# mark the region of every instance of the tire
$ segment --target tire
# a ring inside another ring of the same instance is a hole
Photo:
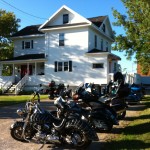
[[[126,111],[122,111],[124,112],[118,114],[117,119],[120,120],[124,119],[126,115]]]
[[[69,139],[71,141],[67,141],[67,144],[70,144],[73,148],[78,149],[85,149],[91,144],[92,140],[93,139],[91,139],[93,135],[91,135],[91,131],[92,131],[90,127],[87,123],[80,120],[72,120],[68,122],[67,123],[65,129],[65,137]]]
[[[104,121],[98,120],[93,120],[93,121],[96,131],[102,133],[106,132],[107,133],[111,131],[113,127],[113,124],[111,122],[107,122],[103,120]],[[99,124],[99,125],[98,126],[98,124]]]
[[[26,141],[29,140],[31,140],[35,134],[34,130],[30,127],[28,126],[26,127],[25,134],[25,138],[28,140],[26,140],[20,135],[22,135],[24,122],[16,122],[11,129],[11,132],[10,133],[13,138],[18,141],[24,142],[28,142]]]

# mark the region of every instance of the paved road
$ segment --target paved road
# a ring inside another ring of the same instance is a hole
[[[0,150],[37,150],[43,145],[41,144],[35,143],[35,141],[31,141],[30,143],[24,143],[14,140],[10,135],[10,129],[9,131],[10,126],[14,121],[16,118],[17,120],[19,119],[16,113],[16,110],[19,108],[23,108],[24,106],[24,104],[17,104],[19,105],[14,105],[1,108],[0,109]],[[104,147],[104,143],[107,143],[108,140],[110,140],[120,133],[127,124],[131,121],[128,117],[135,116],[139,114],[135,111],[132,110],[137,110],[139,111],[143,109],[143,106],[137,105],[134,106],[130,106],[127,112],[126,119],[122,121],[119,122],[119,126],[114,126],[113,131],[112,129],[111,133],[98,133],[98,138],[99,136],[100,141],[96,142],[92,142],[91,146],[87,149],[90,150],[106,150]],[[43,107],[47,109],[48,110],[54,110],[55,108],[53,105],[53,101],[47,100],[42,100],[41,105]],[[49,147],[51,146],[47,144],[41,149],[44,150],[64,150],[69,148],[60,147],[62,148],[57,148]],[[70,147],[69,149],[71,149]]]
[[[24,143],[14,140],[10,135],[10,129],[9,131],[10,126],[14,121],[15,120],[19,120],[19,118],[17,114],[16,115],[16,110],[19,108],[23,108],[24,106],[24,104],[16,104],[18,105],[14,105],[0,108],[0,150],[37,150],[43,145],[41,144],[35,143],[35,141],[33,141],[29,143]],[[47,100],[43,100],[40,105],[48,110],[53,110],[56,108],[53,105],[53,101]],[[89,148],[89,150],[93,149],[94,146],[94,150],[100,150],[101,144],[100,142],[93,142]],[[69,149],[67,148],[62,147],[60,148],[56,148],[51,147],[47,144],[41,149],[44,150],[56,150]]]

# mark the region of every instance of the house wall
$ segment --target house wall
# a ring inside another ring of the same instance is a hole
[[[111,44],[110,40],[109,40],[101,34],[95,30],[94,30],[91,28],[89,28],[89,41],[88,46],[89,48],[87,49],[92,50],[94,47],[95,49],[95,43],[94,45],[95,41],[95,34],[97,37],[97,49],[101,50],[101,39],[103,39],[103,51],[106,51],[106,42],[108,42],[108,49],[110,53],[111,51]]]
[[[14,51],[14,57],[15,57],[26,54],[32,54],[45,53],[45,37],[43,36],[41,37],[36,37],[28,38],[14,39],[14,46],[15,44]],[[22,49],[22,41],[30,41],[33,40],[33,49]]]
[[[102,84],[106,84],[107,82],[107,58],[106,56],[100,57],[90,57],[86,56],[86,52],[88,52],[88,45],[89,41],[93,46],[93,42],[90,37],[89,39],[89,34],[92,34],[92,32],[88,32],[88,28],[82,27],[83,28],[61,30],[51,31],[46,34],[46,42],[47,44],[46,49],[46,53],[48,56],[48,62],[46,62],[45,67],[45,76],[49,77],[47,81],[50,82],[51,80],[55,80],[57,82],[62,82],[70,85],[74,85],[78,86],[81,82],[92,82]],[[72,72],[65,71],[61,72],[54,72],[54,62],[57,61],[63,62],[65,61],[69,61],[71,60],[73,64],[72,63],[73,68]],[[59,41],[59,33],[65,33],[65,46],[60,46],[58,45]],[[104,63],[104,68],[97,69],[93,69],[92,66],[93,63]]]

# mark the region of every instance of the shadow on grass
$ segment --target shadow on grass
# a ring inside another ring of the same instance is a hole
[[[133,117],[129,117],[129,116],[124,119],[124,120],[129,121],[131,121],[139,119],[149,119],[150,117],[149,113],[148,115],[142,115]]]
[[[123,133],[126,135],[136,135],[137,133],[137,135],[146,133],[150,132],[150,122],[145,122],[147,123],[142,123],[137,125],[131,126],[126,126],[128,127],[124,128]]]
[[[102,149],[98,149],[101,150],[143,150],[147,148],[150,148],[150,143],[144,143],[143,141],[137,140],[121,140],[119,141],[115,141],[107,142],[103,143],[104,145]]]

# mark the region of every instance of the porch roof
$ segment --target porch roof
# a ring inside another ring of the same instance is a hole
[[[5,62],[3,63],[8,62],[22,61],[27,61],[31,60],[29,61],[34,60],[47,60],[45,58],[45,54],[43,53],[39,54],[31,54],[23,55],[15,57],[14,57],[10,59],[1,60],[2,63]]]
[[[120,60],[122,59],[118,56],[114,54],[107,51],[105,51],[94,48],[94,49],[91,50],[86,53],[87,54],[90,56],[90,55],[94,56],[99,55],[104,55],[102,54],[107,55],[108,55],[108,59],[115,60]]]

